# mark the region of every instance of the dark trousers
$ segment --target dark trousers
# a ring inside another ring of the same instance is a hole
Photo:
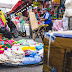
[[[51,23],[47,25],[50,25],[46,27],[46,31],[48,32],[49,30],[53,30],[52,29],[53,24]]]
[[[49,32],[47,31],[52,30],[52,26],[53,24],[51,22],[49,25],[48,23],[48,27],[47,25],[44,30],[44,32]],[[43,27],[42,26],[40,30],[41,30],[45,27]]]
[[[10,33],[5,27],[1,27],[0,29],[0,33],[2,33],[6,38],[11,39],[12,37],[11,31]]]

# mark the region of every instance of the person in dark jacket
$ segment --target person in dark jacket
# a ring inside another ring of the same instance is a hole
[[[11,21],[11,18],[9,14],[8,14],[6,18],[8,26],[9,26],[11,33],[14,33],[16,28],[15,24]]]
[[[12,34],[7,30],[1,17],[2,14],[0,9],[0,33],[2,33],[5,37],[9,39],[13,39],[12,36]]]

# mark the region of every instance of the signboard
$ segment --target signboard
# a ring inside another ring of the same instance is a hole
[[[60,4],[60,0],[51,0],[52,4]]]
[[[35,2],[34,0],[33,5],[33,7],[37,6],[38,8],[40,6],[40,2]]]

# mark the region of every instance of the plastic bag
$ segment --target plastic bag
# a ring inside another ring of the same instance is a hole
[[[24,51],[25,53],[25,57],[34,57],[37,53],[37,51],[29,50]]]
[[[40,45],[36,45],[35,47],[38,51],[44,48],[44,45],[42,44]]]
[[[25,57],[21,64],[25,65],[32,64],[40,63],[42,60],[40,56],[37,55],[33,57]]]
[[[52,30],[53,29],[55,31],[63,30],[63,21],[61,20],[55,20],[53,24]]]

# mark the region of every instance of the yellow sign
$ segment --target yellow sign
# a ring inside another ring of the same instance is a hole
[[[33,2],[33,7],[38,6],[39,7],[40,6],[40,2]]]
[[[52,4],[60,4],[60,0],[51,0]]]

